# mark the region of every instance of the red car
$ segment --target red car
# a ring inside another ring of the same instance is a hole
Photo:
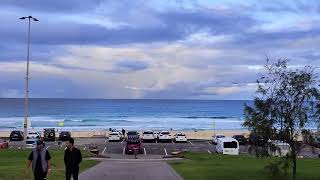
[[[4,148],[8,148],[8,142],[2,139],[0,139],[0,149]]]
[[[143,150],[142,152],[142,146],[141,141],[139,137],[140,136],[134,135],[130,136],[128,136],[127,142],[125,150],[126,155],[127,154],[134,154],[136,151],[137,155],[138,153],[142,154]]]

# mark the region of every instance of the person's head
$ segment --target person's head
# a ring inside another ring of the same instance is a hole
[[[37,143],[37,149],[40,150],[43,148],[43,141],[42,140],[38,140]]]
[[[74,139],[73,138],[69,138],[68,143],[67,141],[67,146],[68,148],[72,148],[74,145]]]

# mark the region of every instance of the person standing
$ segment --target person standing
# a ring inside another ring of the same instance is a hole
[[[66,180],[70,180],[72,175],[73,179],[74,180],[78,180],[79,168],[79,164],[81,163],[82,159],[81,151],[78,149],[74,147],[74,140],[73,138],[69,138],[67,145],[67,149],[65,151],[64,157],[64,161],[66,169],[65,168],[66,174]]]
[[[122,134],[124,138],[125,136],[125,132],[126,132],[122,127]]]
[[[30,154],[28,158],[27,170],[29,168],[32,163],[32,170],[34,175],[34,179],[37,180],[45,180],[48,173],[49,175],[51,171],[51,161],[50,163],[51,157],[48,151],[49,150],[44,149],[43,145],[44,145],[43,141],[39,140],[38,142],[37,140],[37,146]]]

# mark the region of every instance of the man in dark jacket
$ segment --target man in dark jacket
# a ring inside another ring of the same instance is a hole
[[[65,150],[64,161],[66,169],[66,180],[70,180],[72,175],[73,179],[74,180],[78,180],[79,168],[79,164],[80,164],[82,160],[82,156],[80,150],[74,147],[74,139],[72,138],[70,138],[67,145],[67,149]]]
[[[29,161],[28,162],[27,168],[29,168],[32,163],[32,170],[34,174],[34,179],[37,180],[42,180],[46,179],[47,173],[50,174],[51,169],[51,165],[50,163],[51,157],[49,153],[43,146],[43,141],[39,141],[41,140],[37,141],[37,146],[30,154],[28,158]]]

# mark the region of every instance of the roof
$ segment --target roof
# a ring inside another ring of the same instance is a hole
[[[228,137],[224,137],[226,138],[218,138],[218,141],[227,142],[235,141],[238,142],[236,139]]]

